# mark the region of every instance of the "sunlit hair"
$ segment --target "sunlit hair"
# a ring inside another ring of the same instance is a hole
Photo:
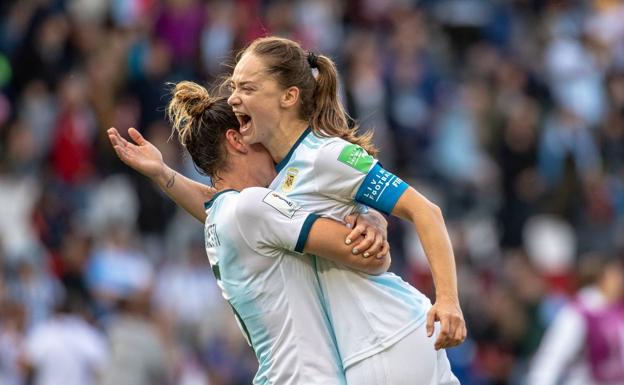
[[[219,172],[225,170],[227,166],[227,152],[224,144],[226,130],[231,129],[239,130],[239,122],[227,102],[227,98],[220,96],[211,96],[206,88],[196,83],[189,81],[183,81],[172,85],[172,98],[167,108],[167,114],[172,126],[172,135],[176,135],[179,141],[187,150],[196,166],[204,173],[214,180],[219,178]]]
[[[239,59],[246,54],[250,53],[256,55],[266,67],[266,73],[274,77],[283,89],[296,85],[300,92],[300,118],[309,122],[312,129],[318,136],[331,137],[338,137],[361,146],[370,154],[374,156],[378,153],[372,142],[372,133],[358,135],[357,127],[349,128],[349,117],[338,98],[338,84],[337,71],[335,65],[331,59],[323,55],[316,55],[316,67],[318,74],[315,78],[308,60],[308,53],[296,42],[285,38],[275,37],[266,37],[256,39],[239,55]]]

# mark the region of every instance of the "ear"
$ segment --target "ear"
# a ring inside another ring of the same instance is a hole
[[[295,86],[291,86],[284,91],[280,100],[281,107],[285,108],[289,108],[296,105],[299,102],[300,92],[299,88]]]
[[[234,150],[240,153],[247,154],[249,148],[243,143],[241,134],[237,130],[233,129],[228,129],[225,134],[228,147],[228,149]]]

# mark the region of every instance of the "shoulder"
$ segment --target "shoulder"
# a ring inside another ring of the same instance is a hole
[[[353,169],[365,174],[368,173],[376,161],[373,157],[366,152],[361,146],[349,142],[340,138],[332,138],[322,144],[318,151],[316,159],[317,165],[329,167],[344,167],[347,169]]]
[[[218,192],[213,195],[211,199],[205,202],[204,205],[205,210],[211,210],[221,205],[221,202],[226,202],[224,201],[230,202],[237,199],[239,192],[233,189],[226,189]]]
[[[226,226],[232,223],[232,222],[236,217],[236,208],[240,200],[241,194],[235,190],[224,190],[215,194],[211,200],[207,201],[204,205],[207,215],[204,224],[206,229],[210,226],[214,225],[218,222],[222,226]]]
[[[301,141],[297,149],[302,149],[304,153],[317,153],[321,151],[327,151],[333,148],[340,147],[349,143],[339,137],[323,136],[318,134],[314,132],[309,132]]]
[[[262,221],[267,219],[267,216],[278,213],[291,218],[300,207],[297,203],[283,195],[276,192],[270,189],[257,187],[243,189],[237,204],[237,214],[238,218],[246,218],[250,220]]]

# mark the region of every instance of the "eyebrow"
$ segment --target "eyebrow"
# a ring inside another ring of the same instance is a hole
[[[247,80],[241,81],[237,83],[235,80],[231,79],[230,78],[229,84],[232,85],[242,86],[251,84],[255,84],[255,82],[251,80]]]
[[[251,80],[245,80],[238,82],[234,81],[234,77],[233,73],[230,77],[230,84],[232,85],[237,84],[235,85],[241,86],[249,84],[255,84],[262,80],[257,78],[258,75],[261,75],[261,71],[257,71],[247,76],[247,79],[251,78]]]

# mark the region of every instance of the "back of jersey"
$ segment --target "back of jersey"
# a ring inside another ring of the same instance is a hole
[[[302,384],[336,385],[345,383],[344,374],[329,322],[320,300],[320,291],[313,258],[300,253],[315,216],[307,214],[291,201],[269,190],[261,188],[249,188],[239,193],[233,190],[221,193],[206,204],[208,216],[205,225],[206,251],[224,297],[230,303],[241,328],[259,361],[259,369],[254,380],[255,385],[274,384]]]

